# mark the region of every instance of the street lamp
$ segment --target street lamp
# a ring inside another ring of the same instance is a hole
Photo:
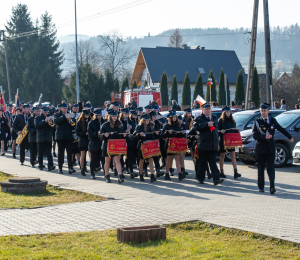
[[[76,78],[77,94],[77,102],[81,101],[80,100],[79,85],[79,77],[78,60],[78,56],[77,39],[77,22],[76,5],[76,0],[74,0],[75,8],[75,39],[76,55]]]

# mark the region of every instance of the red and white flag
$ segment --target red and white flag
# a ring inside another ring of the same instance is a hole
[[[199,95],[198,95],[196,99],[196,100],[200,105],[201,106],[207,102]]]

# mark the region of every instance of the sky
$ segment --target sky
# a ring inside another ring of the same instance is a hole
[[[140,37],[151,35],[156,35],[169,29],[180,28],[206,28],[221,27],[235,28],[245,27],[250,28],[252,24],[253,6],[254,0],[159,0],[126,0],[77,0],[77,4],[78,34],[94,36],[116,30],[123,36]],[[47,10],[52,16],[54,22],[58,28],[58,36],[70,35],[75,33],[74,16],[74,0],[9,0],[7,1],[1,1],[0,16],[0,30],[4,28],[6,21],[10,19],[11,11],[12,7],[19,3],[26,4],[34,20]],[[287,26],[300,22],[299,14],[300,4],[300,0],[269,0],[270,26]],[[81,21],[83,18],[92,16],[122,6],[127,5],[134,2],[142,4],[117,12],[96,17],[87,21]],[[260,0],[258,26],[263,28],[263,0]],[[69,22],[70,26],[62,26]]]

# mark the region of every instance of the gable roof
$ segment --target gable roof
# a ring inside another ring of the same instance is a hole
[[[235,52],[235,51],[218,50],[194,49],[168,48],[169,47],[159,47],[155,48],[141,48],[141,52],[149,72],[151,78],[154,83],[159,83],[163,72],[167,73],[168,80],[171,80],[175,74],[178,83],[183,83],[186,71],[189,75],[191,84],[196,82],[199,72],[198,68],[203,68],[206,73],[202,75],[203,83],[207,83],[208,76],[211,69],[212,69],[216,80],[218,82],[220,73],[222,68],[227,75],[230,83],[235,85],[239,71],[242,69],[242,66]],[[247,80],[244,70],[243,69],[244,84]]]

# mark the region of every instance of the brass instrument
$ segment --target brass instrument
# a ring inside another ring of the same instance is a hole
[[[50,119],[46,122],[48,123],[50,127],[55,127],[54,118],[53,116],[52,116],[47,119]]]
[[[22,131],[22,133],[17,137],[16,142],[19,146],[27,135],[28,133],[27,124],[26,124]]]
[[[70,113],[66,115],[66,118],[69,124],[73,127],[77,124],[76,123],[72,121],[72,117],[74,117],[74,113]]]

